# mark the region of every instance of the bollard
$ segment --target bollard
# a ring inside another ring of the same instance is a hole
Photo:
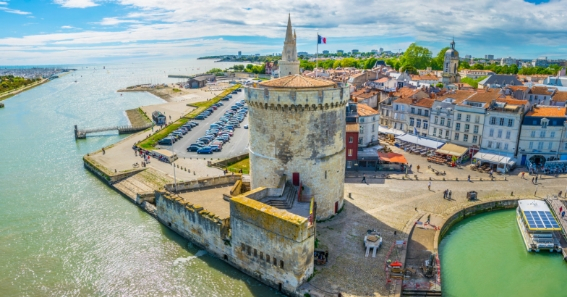
[[[352,194],[351,196],[352,193],[349,192],[349,196],[348,194],[349,198],[352,198]]]

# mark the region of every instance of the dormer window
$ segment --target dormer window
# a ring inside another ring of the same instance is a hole
[[[544,119],[541,120],[541,127],[543,128],[547,128],[549,120],[544,118]]]

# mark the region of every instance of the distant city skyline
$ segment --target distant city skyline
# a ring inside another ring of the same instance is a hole
[[[413,42],[430,49],[434,55],[454,38],[461,56],[483,57],[488,54],[498,57],[512,57],[518,59],[532,59],[546,57],[550,59],[567,58],[566,30],[567,0],[531,1],[516,0],[498,1],[457,1],[449,3],[439,0],[424,2],[415,0],[407,1],[353,2],[332,0],[269,2],[240,1],[237,5],[229,1],[200,2],[147,0],[62,0],[28,1],[0,0],[0,25],[5,29],[0,32],[0,65],[96,63],[118,61],[171,59],[226,54],[269,54],[281,51],[287,16],[290,12],[298,38],[298,51],[315,53],[317,32],[327,38],[327,44],[319,46],[319,52],[359,49],[362,53],[381,48],[394,52],[403,51]]]

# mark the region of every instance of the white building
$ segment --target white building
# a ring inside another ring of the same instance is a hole
[[[479,70],[469,69],[465,69],[460,72],[461,77],[465,77],[470,78],[475,80],[481,77],[486,77],[492,75],[496,74],[495,73],[489,70]]]
[[[503,66],[507,65],[508,66],[515,65],[516,63],[516,59],[514,59],[510,57],[506,58],[501,58],[501,60],[500,65]]]
[[[429,130],[429,124],[431,108],[436,100],[428,98],[423,98],[421,99],[413,99],[409,107],[408,122],[408,128],[407,132],[410,134],[415,134],[414,131],[415,130],[419,136],[427,137]]]
[[[378,111],[364,104],[358,104],[357,107],[359,130],[359,138],[358,143],[359,147],[365,147],[373,145],[378,143],[378,132],[380,120],[380,116]]]
[[[525,114],[522,124],[518,148],[518,157],[521,158],[521,165],[540,167],[547,161],[563,158],[560,154],[560,147],[565,130],[566,118],[566,107],[534,106]],[[566,151],[563,147],[562,151]]]
[[[487,111],[484,123],[484,127],[482,135],[481,152],[491,153],[508,157],[515,157],[516,155],[518,142],[523,116],[529,103],[525,100],[505,99],[499,99],[490,104]]]

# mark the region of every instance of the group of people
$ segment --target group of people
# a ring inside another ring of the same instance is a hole
[[[164,156],[155,153],[150,151],[145,150],[134,145],[133,148],[134,151],[136,156],[140,156],[143,160],[142,163],[142,167],[145,167],[149,162],[150,164],[150,157],[152,157],[162,162],[166,163],[170,163],[169,159]]]
[[[451,200],[452,191],[448,189],[447,189],[443,192],[444,194],[443,198],[446,199]]]

